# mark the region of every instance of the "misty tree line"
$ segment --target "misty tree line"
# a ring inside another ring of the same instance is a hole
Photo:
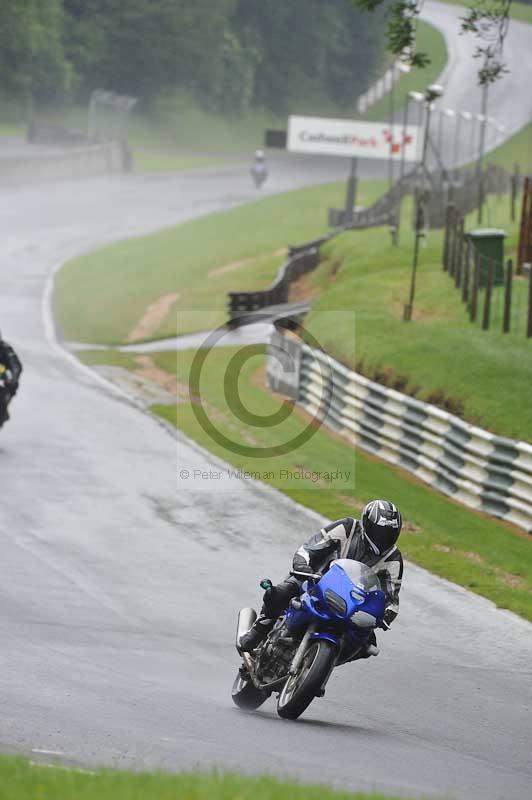
[[[366,14],[347,0],[0,0],[0,95],[27,98],[40,105],[64,99],[84,100],[95,87],[138,96],[147,107],[162,93],[185,88],[206,106],[226,113],[242,112],[253,105],[284,113],[303,97],[325,96],[339,104],[349,104],[367,85],[383,57],[382,14]]]

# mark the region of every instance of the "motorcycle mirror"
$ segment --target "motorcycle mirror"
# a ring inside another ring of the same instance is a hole
[[[260,580],[260,587],[265,590],[271,589],[273,585],[271,580],[268,578]]]

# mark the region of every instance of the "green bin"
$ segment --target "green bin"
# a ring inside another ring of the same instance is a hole
[[[486,287],[488,280],[489,266],[491,261],[493,264],[493,285],[502,285],[504,282],[504,241],[506,234],[503,230],[492,228],[477,229],[466,234],[472,249],[472,255],[479,258],[479,287]]]

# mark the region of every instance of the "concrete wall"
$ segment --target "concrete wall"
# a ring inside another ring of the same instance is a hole
[[[28,155],[0,158],[0,187],[6,185],[13,186],[40,182],[72,180],[110,174],[121,174],[131,170],[131,158],[127,147],[118,141],[99,144],[69,148],[56,153],[40,153],[38,148],[28,147]]]

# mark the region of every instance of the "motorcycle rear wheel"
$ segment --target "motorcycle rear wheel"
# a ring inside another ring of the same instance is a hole
[[[232,690],[232,698],[234,703],[240,708],[246,710],[255,710],[264,703],[268,696],[267,694],[256,687],[249,676],[244,675],[239,671],[234,682]]]
[[[312,643],[306,652],[296,674],[290,677],[286,682],[278,698],[277,710],[279,717],[296,720],[319,693],[324,682],[330,672],[337,655],[337,649],[332,643],[326,640],[319,640]]]

